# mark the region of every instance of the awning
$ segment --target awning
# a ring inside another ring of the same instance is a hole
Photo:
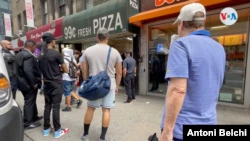
[[[224,2],[228,2],[231,0],[190,0],[188,1],[187,1],[172,5],[156,9],[140,13],[136,15],[129,18],[129,23],[130,23],[139,27],[142,27],[144,22],[146,21],[155,19],[160,18],[165,16],[174,14],[179,13],[181,8],[186,5],[190,3],[197,2],[203,4],[205,7],[214,5],[224,3]]]
[[[99,28],[104,27],[108,29],[110,33],[110,34],[125,33],[130,32],[134,33],[133,26],[129,24],[129,17],[139,13],[139,4],[138,0],[111,0],[109,1],[94,7],[75,14],[68,16],[65,17],[63,23],[63,31],[64,29],[63,38],[64,42],[76,41],[79,40],[92,38],[96,36],[96,33]]]
[[[41,42],[41,38],[43,34],[44,33],[49,32],[53,33],[55,38],[57,39],[61,37],[62,37],[62,26],[63,18],[59,18],[61,19],[58,19],[48,24],[27,32],[26,35],[27,40],[34,40],[36,42]]]

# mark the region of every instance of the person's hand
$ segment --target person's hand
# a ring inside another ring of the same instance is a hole
[[[115,91],[115,94],[118,94],[119,88],[117,87]]]
[[[34,89],[38,89],[38,85],[37,83],[34,87]]]
[[[173,141],[173,132],[168,132],[164,130],[163,130],[162,134],[160,138],[160,141]]]

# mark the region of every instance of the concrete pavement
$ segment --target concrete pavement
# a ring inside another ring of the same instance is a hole
[[[163,109],[164,102],[164,98],[145,96],[138,96],[137,101],[130,104],[124,104],[123,102],[126,98],[125,93],[121,91],[117,96],[116,105],[116,109],[112,110],[111,117],[111,123],[109,128],[107,134],[108,141],[147,141],[148,136],[156,132],[159,137],[160,131],[159,127],[160,123]],[[53,138],[52,134],[48,137],[43,137],[42,134],[43,128],[41,127],[31,130],[25,132],[28,136],[25,141],[80,141],[80,138],[83,132],[83,119],[86,109],[86,101],[85,99],[81,109],[76,109],[75,106],[72,106],[72,112],[61,112],[61,121],[62,127],[68,127],[70,131],[68,134],[58,139]],[[222,106],[218,106],[218,124],[250,124],[250,110],[234,108],[230,107]],[[97,109],[92,123],[90,129],[90,135],[91,141],[98,141],[101,131],[101,109]],[[43,115],[44,105],[44,100],[43,96],[38,94],[37,103],[38,107],[39,115]],[[19,91],[17,94],[17,101],[22,108],[23,106],[23,96]],[[61,104],[61,108],[65,107],[63,97],[63,101]],[[43,120],[41,122],[43,125]]]

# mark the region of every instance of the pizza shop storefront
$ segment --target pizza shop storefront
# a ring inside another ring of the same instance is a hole
[[[250,0],[239,0],[235,1],[229,0],[177,0],[154,0],[150,1],[146,0],[141,0],[141,10],[142,12],[134,16],[130,17],[130,23],[135,25],[141,28],[140,47],[140,55],[142,58],[139,69],[139,94],[142,94],[158,96],[165,96],[167,88],[167,84],[164,79],[166,69],[168,53],[170,43],[170,39],[172,35],[177,33],[177,25],[173,25],[173,24],[177,17],[181,8],[185,5],[194,2],[202,3],[206,8],[207,12],[206,29],[210,31],[213,38],[224,46],[227,58],[225,77],[221,91],[219,96],[219,100],[221,104],[245,108],[250,108],[250,64],[249,66],[250,58],[249,52],[250,48],[249,38],[250,26]],[[152,71],[152,66],[155,59],[160,63],[160,67],[158,77],[156,78]],[[225,9],[230,6],[230,9]]]
[[[132,3],[126,0],[111,0],[109,1],[94,7],[72,15],[65,17],[63,23],[63,40],[65,44],[72,44],[72,46],[81,46],[81,49],[85,49],[97,43],[96,36],[97,30],[102,27],[104,27],[108,29],[110,33],[109,45],[117,49],[121,54],[126,48],[132,52],[135,50],[134,46],[138,47],[138,35],[140,32],[140,28],[133,25],[129,24],[128,18],[131,16],[139,13],[139,4],[137,0],[129,0],[133,2]]]

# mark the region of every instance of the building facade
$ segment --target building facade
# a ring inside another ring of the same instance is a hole
[[[5,39],[10,40],[12,39],[9,37],[5,37],[5,32],[3,13],[7,13],[10,14],[12,13],[10,0],[0,0],[0,16],[1,14],[0,23],[0,41]],[[13,26],[13,23],[11,20],[12,24]]]
[[[83,11],[92,7],[108,1],[109,0],[33,0],[34,23],[37,28],[50,23],[62,17],[66,16]],[[12,14],[13,24],[13,32],[14,38],[17,38],[17,35],[21,36],[25,36],[26,32],[33,30],[32,28],[25,26],[27,23],[26,19],[25,0],[11,0],[11,5],[12,9],[14,9]],[[6,0],[2,0],[0,1],[4,1]]]
[[[249,34],[250,32],[250,5],[249,0],[236,0],[238,1],[222,0],[211,1],[203,0],[197,1],[201,3],[206,7],[207,11],[206,29],[210,31],[212,37],[224,46],[227,58],[227,62],[224,82],[218,99],[221,104],[235,106],[237,107],[250,108],[250,67],[249,63],[250,59],[250,38]],[[185,5],[194,2],[191,0],[178,0],[180,1],[172,0],[154,0],[150,1],[146,0],[141,0],[141,13],[134,16],[130,17],[130,23],[135,25],[141,27],[140,50],[140,56],[142,56],[139,71],[139,87],[140,85],[139,93],[144,95],[165,96],[167,88],[167,83],[164,79],[166,71],[168,52],[172,35],[177,33],[177,25],[173,25],[173,24],[177,17],[181,8]],[[161,66],[158,72],[158,79],[154,78],[156,77],[152,71],[152,64],[155,59],[159,60]],[[225,17],[225,12],[222,12],[229,6],[237,12],[226,12],[231,15]],[[235,23],[231,25],[227,25],[223,22],[227,20]],[[156,88],[152,86],[157,86]]]

